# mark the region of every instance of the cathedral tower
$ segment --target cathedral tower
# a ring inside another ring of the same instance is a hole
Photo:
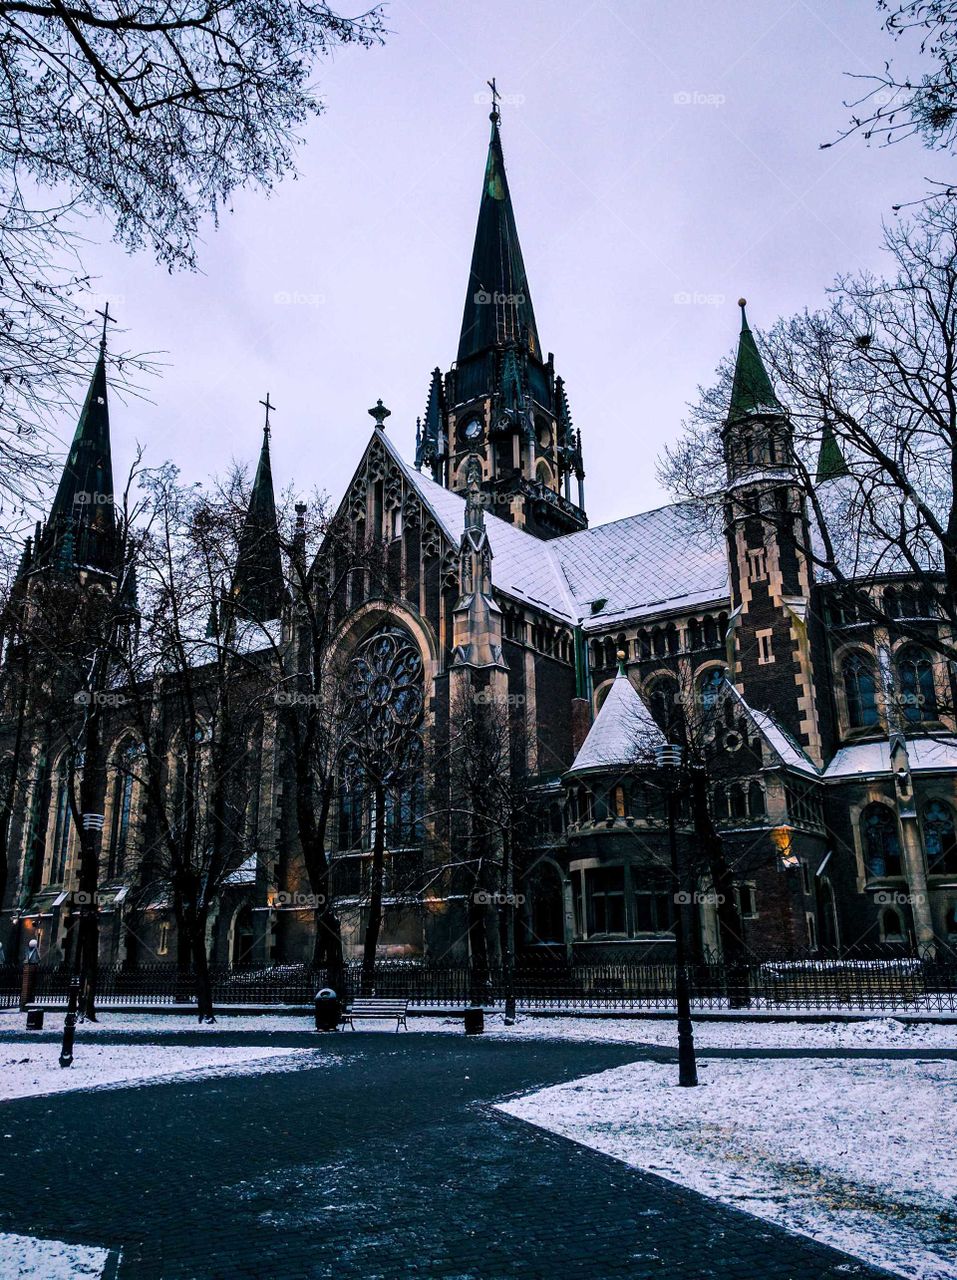
[[[580,434],[574,430],[562,379],[555,376],[552,354],[543,358],[505,170],[497,95],[493,88],[490,140],[456,363],[444,377],[437,368],[432,375],[424,423],[420,423],[416,457],[417,466],[427,465],[437,483],[464,494],[468,489],[467,460],[477,454],[482,468],[481,487],[485,502],[496,515],[544,539],[586,527]]]
[[[813,682],[810,644],[812,569],[808,556],[809,532],[804,493],[794,466],[793,436],[789,415],[776,396],[748,323],[743,298],[740,304],[742,321],[729,412],[721,434],[728,482],[725,509],[733,609],[729,656],[734,684],[753,708],[769,712],[818,764],[823,758]]]

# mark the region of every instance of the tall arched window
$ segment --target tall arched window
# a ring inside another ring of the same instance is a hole
[[[933,662],[925,650],[915,645],[909,645],[900,650],[897,657],[897,665],[902,711],[906,721],[913,722],[937,719],[938,711]]]
[[[667,730],[674,722],[677,710],[677,682],[667,677],[659,677],[651,682],[647,688],[646,699],[655,721],[663,730]]]
[[[855,652],[848,655],[842,663],[842,674],[849,726],[853,728],[863,728],[878,725],[879,719],[874,669],[870,661],[861,652]]]
[[[924,838],[929,874],[957,874],[957,834],[952,810],[945,803],[936,800],[930,802],[924,810],[923,821]]]
[[[114,761],[114,771],[108,865],[108,878],[123,875],[129,843],[135,773],[135,763],[138,753],[133,743],[126,743],[116,754]]]
[[[715,708],[719,700],[720,694],[725,682],[725,670],[721,668],[710,668],[699,678],[698,685],[699,695],[703,711],[709,711]]]
[[[862,811],[860,823],[864,855],[868,875],[875,877],[897,876],[901,875],[901,846],[896,815],[886,804],[872,803]]]
[[[371,806],[371,837],[382,821],[387,843],[392,849],[421,843],[424,805],[421,726],[424,705],[423,664],[419,651],[408,632],[390,625],[376,631],[359,645],[349,664],[349,707],[350,729],[340,793],[340,834],[355,845],[363,802]],[[383,811],[374,813],[373,798],[378,795]]]
[[[50,884],[62,884],[65,876],[72,832],[72,815],[70,805],[70,775],[69,766],[65,758],[61,762],[57,772],[54,808],[54,819],[50,879]]]

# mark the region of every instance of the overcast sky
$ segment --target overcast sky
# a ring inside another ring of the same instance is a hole
[[[112,402],[112,427],[118,480],[138,439],[154,464],[171,457],[193,479],[224,471],[233,458],[254,461],[261,438],[261,400],[268,390],[275,404],[273,460],[277,484],[342,492],[373,427],[366,410],[381,396],[392,412],[387,428],[408,457],[434,365],[448,369],[456,349],[488,140],[487,78],[497,76],[509,180],[543,349],[553,351],[584,441],[588,514],[593,525],[666,501],[655,480],[654,456],[678,434],[687,403],[736,340],[740,294],[756,327],[821,300],[836,272],[880,265],[880,229],[894,202],[922,194],[925,174],[939,174],[945,162],[909,142],[884,151],[855,141],[822,151],[848,117],[841,102],[856,90],[843,73],[875,70],[894,51],[871,0],[698,0],[688,3],[629,0],[392,0],[386,7],[392,35],[379,51],[345,51],[318,73],[328,111],[310,126],[300,156],[300,176],[268,197],[249,191],[206,237],[199,274],[171,276],[145,256],[131,258],[107,243],[88,254],[131,349],[165,351],[166,371],[150,388],[153,404]]]

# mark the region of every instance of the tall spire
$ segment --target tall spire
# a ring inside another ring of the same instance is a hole
[[[542,357],[507,180],[501,138],[497,91],[492,80],[491,133],[457,358],[460,362],[508,341],[524,344],[537,359]]]
[[[269,443],[271,429],[269,414],[276,407],[267,403],[264,427],[262,445],[249,505],[241,532],[231,596],[240,617],[250,617],[262,623],[280,617],[284,590],[281,555],[272,476]]]
[[[741,298],[738,305],[741,309],[741,327],[728,421],[766,412],[781,413],[782,407],[776,396],[748,323],[746,312],[746,300]]]
[[[116,530],[106,368],[106,325],[112,318],[106,308],[98,357],[67,459],[40,542],[39,557],[43,563],[62,566],[64,557],[68,553],[72,564],[109,573],[116,572]]]

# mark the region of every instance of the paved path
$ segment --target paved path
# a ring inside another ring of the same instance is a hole
[[[675,1280],[843,1280],[880,1275],[854,1260],[508,1117],[489,1106],[497,1098],[620,1065],[645,1055],[631,1046],[534,1042],[519,1045],[447,1035],[366,1033],[323,1039],[315,1069],[20,1100],[0,1104],[0,1229],[122,1249],[118,1280],[321,1280],[396,1280],[409,1276],[440,1280],[592,1280],[621,1276]]]

